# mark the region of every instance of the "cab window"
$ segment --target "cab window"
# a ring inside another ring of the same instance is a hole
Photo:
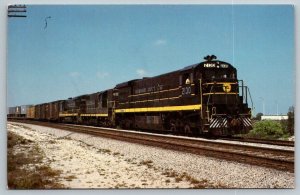
[[[182,80],[180,82],[187,85],[193,83],[193,73],[187,73],[183,74],[183,76],[180,76],[180,80]]]
[[[234,79],[236,78],[236,74],[235,76],[234,72],[229,73],[231,72],[223,70],[208,70],[210,71],[206,71],[206,78],[209,79]]]

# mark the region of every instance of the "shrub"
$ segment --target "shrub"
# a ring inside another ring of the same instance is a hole
[[[250,131],[248,135],[250,137],[260,138],[269,139],[273,139],[284,138],[288,137],[288,134],[285,129],[280,122],[268,120],[264,120],[266,121],[260,121],[255,123],[253,127],[253,130]]]

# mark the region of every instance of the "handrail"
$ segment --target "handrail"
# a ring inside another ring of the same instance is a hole
[[[242,89],[242,96],[243,104],[244,102],[248,104],[248,96],[246,95],[249,95],[251,103],[251,108],[253,111],[253,102],[252,97],[250,92],[250,88],[247,86],[241,85],[243,86],[240,86],[238,87]],[[245,93],[244,91],[245,88]]]
[[[253,110],[253,104],[252,97],[250,92],[250,88],[248,87],[247,87],[250,98],[251,102],[251,110]]]

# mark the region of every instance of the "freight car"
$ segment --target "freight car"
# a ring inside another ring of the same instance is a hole
[[[58,101],[50,102],[49,105],[49,111],[48,118],[49,116],[48,120],[50,121],[57,122],[59,121],[59,115],[60,107],[63,101],[64,100],[56,100]]]
[[[28,108],[32,106],[33,105],[23,105],[21,106],[9,107],[8,112],[8,117],[13,118],[24,118],[26,117]]]
[[[18,107],[10,107],[9,106],[8,111],[7,117],[10,118],[16,117],[16,108]]]
[[[26,113],[26,117],[29,119],[34,119],[35,117],[35,106],[31,105],[32,106],[28,106]]]
[[[114,88],[91,94],[87,94],[68,99],[38,105],[34,106],[34,118],[38,120],[45,120],[57,122],[84,124],[101,126],[120,127],[126,129],[135,129],[154,130],[162,132],[166,132],[179,133],[189,135],[196,135],[205,134],[217,136],[223,136],[247,133],[252,128],[251,119],[251,110],[248,105],[248,94],[250,94],[248,87],[244,85],[243,81],[237,79],[237,70],[231,64],[217,60],[215,55],[205,57],[203,62],[188,66],[182,69],[157,76],[149,78],[137,79],[118,84]]]

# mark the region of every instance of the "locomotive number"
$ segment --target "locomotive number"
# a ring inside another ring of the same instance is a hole
[[[190,95],[191,93],[191,87],[183,87],[182,90],[182,95]]]
[[[214,68],[215,66],[215,64],[213,63],[206,63],[205,62],[204,67],[209,68]]]
[[[223,68],[227,68],[230,67],[226,64],[221,64],[220,66]]]

